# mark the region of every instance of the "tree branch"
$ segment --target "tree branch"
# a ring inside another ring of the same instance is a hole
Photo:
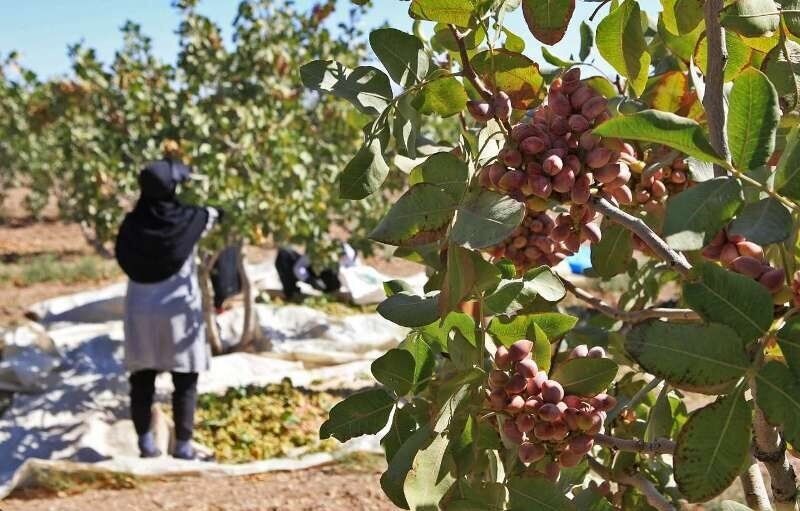
[[[464,35],[460,33],[454,25],[450,24],[448,26],[457,44],[459,51],[463,76],[469,81],[486,101],[493,101],[493,94],[483,82],[481,78],[477,74],[471,64],[464,40]]]
[[[650,505],[660,511],[675,511],[675,507],[661,494],[652,482],[639,475],[633,475],[622,473],[615,473],[594,459],[590,457],[587,458],[590,469],[606,480],[614,481],[620,484],[633,487],[643,494]]]
[[[79,224],[81,231],[86,241],[95,251],[99,256],[105,259],[113,259],[114,255],[97,236],[95,232],[86,221],[81,221]]]
[[[210,273],[219,256],[222,251],[217,250],[212,253],[205,254],[201,259],[198,269],[198,282],[201,293],[202,301],[202,309],[206,330],[206,336],[213,355],[221,355],[224,351],[218,326],[216,322],[216,316],[213,301],[213,292],[210,277]]]
[[[642,400],[654,389],[660,385],[665,380],[655,377],[636,392],[630,399],[625,402],[620,401],[613,409],[608,412],[605,420],[605,424],[609,425],[625,410],[635,406]]]
[[[739,476],[746,502],[749,507],[757,511],[771,511],[772,509],[763,478],[759,464],[752,456],[749,456],[749,461],[747,469]]]
[[[690,309],[684,309],[662,308],[656,307],[639,310],[630,311],[622,310],[606,303],[585,290],[578,288],[571,282],[565,279],[561,279],[565,288],[578,299],[588,304],[599,312],[617,320],[630,323],[635,323],[651,319],[665,319],[675,321],[700,321],[701,319],[697,313]]]
[[[800,211],[800,205],[793,201],[783,196],[772,190],[766,185],[748,176],[735,168],[731,168],[730,171],[733,175],[745,182],[757,188],[790,209],[796,211]]]
[[[719,14],[724,6],[723,0],[706,0],[704,8],[704,14],[706,25],[706,36],[708,47],[705,81],[706,88],[703,103],[706,113],[711,145],[723,159],[730,161],[730,155],[725,134],[725,113],[723,88],[724,84],[724,71],[728,58],[725,36],[725,32],[720,23]],[[715,164],[715,175],[720,176],[725,175],[725,168]]]
[[[771,486],[776,508],[780,510],[787,509],[792,510],[796,509],[797,493],[796,476],[793,468],[786,457],[785,444],[775,428],[768,424],[760,408],[756,405],[753,420],[754,444],[754,458],[764,464],[770,474]],[[751,380],[751,388],[755,394],[754,386]]]
[[[626,228],[635,234],[658,256],[664,260],[674,269],[683,275],[687,275],[692,267],[683,254],[673,249],[662,239],[642,220],[625,212],[612,204],[606,199],[599,197],[594,197],[593,203],[596,210],[605,216],[610,220]]]
[[[661,455],[662,454],[672,454],[675,449],[675,442],[664,438],[660,438],[652,442],[646,442],[642,440],[632,439],[625,439],[602,434],[597,434],[594,438],[595,444],[599,445],[620,451],[633,452]]]

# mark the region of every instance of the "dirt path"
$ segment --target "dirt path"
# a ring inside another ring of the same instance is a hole
[[[43,498],[18,492],[0,503],[2,511],[88,511],[92,510],[135,511],[324,511],[388,511],[396,509],[381,492],[379,483],[380,471],[376,469],[365,469],[346,466],[326,466],[295,472],[276,472],[251,476],[220,478],[185,478],[144,483],[132,489],[114,490],[92,490],[76,495],[51,496]]]

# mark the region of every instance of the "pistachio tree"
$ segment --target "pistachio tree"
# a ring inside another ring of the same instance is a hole
[[[383,182],[393,174],[388,151],[415,154],[412,133],[439,115],[460,129],[446,151],[431,155],[409,173],[409,185],[369,234],[374,241],[397,247],[395,254],[427,264],[431,276],[421,296],[400,280],[388,282],[378,313],[410,330],[406,339],[371,365],[379,386],[347,397],[332,409],[319,434],[341,440],[380,432],[388,464],[380,485],[394,504],[405,509],[672,509],[713,499],[738,481],[745,500],[723,504],[730,509],[797,509],[796,477],[791,463],[800,437],[798,342],[798,222],[800,210],[800,130],[798,123],[800,3],[765,0],[662,0],[656,13],[631,0],[592,2],[589,20],[575,18],[576,0],[416,0],[393,5],[414,20],[413,34],[387,27],[373,31],[368,40],[383,69],[320,58],[300,68],[307,87],[346,100],[367,116],[363,144],[339,174],[340,196],[359,201],[382,193]],[[560,276],[552,269],[585,245],[591,246],[592,278],[626,283],[616,297]],[[525,39],[508,28],[512,19],[522,20],[542,50],[526,50]],[[569,55],[554,48],[572,24],[581,36]],[[592,312],[577,318],[564,304],[577,302]],[[770,489],[765,488],[761,467],[770,472]]]

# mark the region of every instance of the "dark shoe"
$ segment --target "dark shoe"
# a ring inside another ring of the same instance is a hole
[[[140,457],[143,458],[157,458],[162,456],[162,452],[159,449],[155,448],[154,449],[148,450],[140,450]]]
[[[157,448],[154,436],[152,432],[148,432],[138,437],[138,446],[141,458],[156,458],[161,456],[162,452]]]
[[[172,456],[177,459],[187,460],[194,461],[199,461],[210,462],[215,460],[213,454],[207,454],[199,451],[190,446],[190,447],[184,449],[176,448],[175,452],[173,452]]]

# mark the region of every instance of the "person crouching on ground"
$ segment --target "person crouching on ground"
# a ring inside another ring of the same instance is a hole
[[[133,211],[127,214],[119,230],[115,250],[119,265],[129,278],[125,304],[124,327],[125,365],[130,374],[131,415],[138,437],[138,445],[141,456],[147,458],[160,456],[151,429],[151,411],[154,398],[156,375],[161,372],[171,372],[174,388],[172,403],[176,441],[173,457],[184,459],[200,459],[191,444],[197,396],[198,373],[209,368],[210,350],[206,340],[201,298],[196,273],[196,248],[199,241],[221,215],[221,211],[214,208],[183,205],[176,196],[177,186],[189,178],[191,171],[186,165],[170,160],[161,160],[147,164],[138,177],[141,193]]]
[[[312,288],[325,293],[333,293],[341,289],[341,283],[335,268],[325,268],[318,275],[314,270],[308,257],[289,247],[279,247],[275,264],[276,270],[282,285],[284,297],[287,301],[298,302],[302,300],[302,294],[297,283],[302,282],[309,284]],[[342,243],[339,264],[339,268],[351,267],[359,263],[356,251],[348,243]]]

